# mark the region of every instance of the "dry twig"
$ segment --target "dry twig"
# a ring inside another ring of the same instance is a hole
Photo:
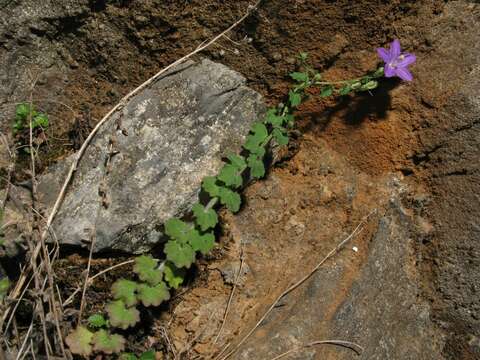
[[[350,349],[359,355],[364,351],[363,347],[355,343],[347,341],[339,340],[325,340],[321,341],[316,341],[294,348],[279,355],[270,360],[277,360],[289,355],[290,354],[297,352],[316,345],[325,345],[327,344],[334,345]]]

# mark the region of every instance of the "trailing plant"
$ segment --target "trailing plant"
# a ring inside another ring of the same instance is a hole
[[[12,131],[14,135],[15,135],[30,127],[30,117],[31,119],[31,124],[32,130],[40,128],[47,128],[49,125],[49,121],[48,117],[45,113],[39,112],[36,110],[33,104],[25,103],[21,103],[16,106],[15,117],[12,123]]]
[[[265,157],[272,142],[281,146],[289,144],[289,132],[294,126],[295,121],[294,112],[308,97],[317,96],[324,98],[334,95],[343,96],[353,93],[370,91],[378,87],[380,77],[397,76],[405,80],[411,80],[411,76],[406,67],[415,61],[415,55],[401,53],[399,43],[396,39],[388,50],[382,48],[376,49],[385,63],[376,70],[358,78],[341,81],[326,81],[318,71],[308,64],[308,53],[299,53],[299,70],[289,74],[294,83],[285,102],[267,110],[262,120],[254,123],[246,137],[242,152],[238,154],[229,154],[225,163],[217,176],[209,176],[204,178],[201,185],[202,191],[207,197],[208,201],[195,203],[192,208],[192,223],[179,218],[169,219],[164,225],[164,233],[169,237],[163,249],[165,256],[164,260],[156,259],[149,255],[143,255],[136,258],[133,270],[135,276],[130,279],[119,279],[111,287],[112,299],[105,307],[108,320],[102,315],[96,314],[89,317],[87,325],[79,325],[66,339],[72,353],[87,356],[95,352],[109,354],[124,351],[125,339],[119,334],[115,333],[116,328],[125,330],[136,325],[140,320],[140,312],[143,307],[157,306],[170,299],[170,290],[176,289],[182,284],[186,273],[199,255],[207,255],[215,246],[215,228],[218,223],[218,209],[223,206],[233,213],[239,212],[242,202],[240,190],[252,180],[263,178],[266,174]],[[138,358],[144,360],[154,358],[154,352],[146,352]],[[138,359],[134,354],[120,354],[121,359]]]

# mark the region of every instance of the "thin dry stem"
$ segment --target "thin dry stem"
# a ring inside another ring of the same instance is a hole
[[[363,347],[355,343],[347,341],[339,340],[325,340],[321,341],[316,341],[294,348],[275,357],[270,360],[277,360],[296,352],[318,345],[333,345],[342,347],[350,349],[359,355],[364,351]]]

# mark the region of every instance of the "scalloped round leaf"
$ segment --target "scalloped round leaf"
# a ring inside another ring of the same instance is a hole
[[[165,222],[165,233],[170,237],[174,239],[182,242],[186,242],[187,241],[186,237],[187,233],[191,230],[191,227],[185,222],[179,219],[175,218],[171,218]]]
[[[110,334],[106,330],[102,329],[93,334],[92,341],[94,351],[101,352],[108,354],[118,353],[124,350],[125,346],[125,338],[118,334]]]
[[[245,160],[243,156],[234,154],[231,154],[227,157],[231,164],[237,168],[237,170],[241,172],[241,171],[245,170],[246,166],[247,166]]]
[[[164,273],[165,279],[170,287],[176,289],[183,283],[186,274],[186,270],[183,268],[179,268],[175,266],[172,262],[168,261],[164,263]]]
[[[92,351],[92,347],[90,343],[94,334],[86,328],[82,326],[79,326],[64,339],[69,348],[72,353],[78,355],[87,356],[91,355]]]
[[[129,327],[133,326],[140,321],[140,316],[139,312],[135,307],[127,308],[122,300],[118,300],[110,302],[106,305],[106,309],[109,316],[111,325],[125,330]]]
[[[137,283],[133,281],[125,279],[119,279],[113,284],[111,289],[113,297],[117,300],[123,300],[126,306],[134,306],[137,302],[136,293],[137,287]]]
[[[220,202],[227,207],[230,211],[234,213],[239,211],[241,203],[241,198],[239,194],[227,188],[222,187],[219,192]]]
[[[92,314],[88,319],[88,325],[93,328],[98,328],[96,329],[103,327],[107,325],[107,322],[103,315],[99,314]]]
[[[263,161],[256,156],[252,155],[248,157],[247,162],[250,169],[250,175],[252,178],[259,179],[264,177],[265,175],[265,167]]]
[[[168,288],[164,282],[162,282],[153,287],[149,286],[145,284],[140,284],[138,288],[138,293],[139,291],[138,297],[142,304],[147,307],[150,306],[159,306],[162,302],[167,300],[170,298],[170,294]]]
[[[204,255],[208,254],[214,247],[215,245],[215,237],[213,233],[206,233],[206,234],[195,236],[194,238],[190,239],[190,243],[192,247],[195,251],[199,251]]]
[[[243,182],[242,176],[241,175],[241,171],[238,170],[237,167],[231,164],[227,164],[222,167],[219,174],[217,178],[221,181],[227,186],[235,188],[242,186]]]
[[[217,184],[216,183],[217,179],[216,177],[208,176],[203,179],[202,183],[202,187],[204,191],[208,193],[211,197],[217,197],[218,195],[219,188]]]
[[[275,128],[274,130],[273,128],[272,134],[278,144],[278,145],[283,146],[288,144],[289,140],[288,136],[283,132],[285,131],[284,129],[280,130],[279,128]]]
[[[180,242],[175,240],[171,240],[166,243],[164,250],[165,254],[167,255],[167,259],[175,264],[175,266],[180,268],[184,267],[189,268],[195,260],[195,252],[189,244]]]
[[[145,281],[152,285],[158,284],[162,279],[162,275],[163,275],[161,270],[157,269],[158,260],[153,258],[149,255],[143,255],[135,258],[135,264],[133,270],[139,277],[143,281]]]
[[[140,360],[156,360],[156,356],[155,351],[151,350],[143,353],[142,354],[139,359]]]
[[[289,98],[290,104],[292,107],[296,107],[301,104],[302,100],[302,99],[300,94],[293,91],[290,91],[289,94]]]
[[[196,223],[202,231],[205,231],[216,226],[218,222],[218,217],[216,212],[212,209],[207,209],[199,203],[195,203],[192,208],[192,211],[196,219]]]

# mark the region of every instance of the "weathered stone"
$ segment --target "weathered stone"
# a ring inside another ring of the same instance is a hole
[[[90,241],[95,231],[95,251],[118,250],[137,253],[149,249],[162,239],[161,225],[169,218],[184,215],[197,200],[202,177],[216,174],[222,165],[222,157],[239,150],[252,122],[264,111],[264,106],[260,95],[245,86],[245,79],[239,74],[222,65],[204,59],[201,63],[187,62],[174,69],[134,97],[103,126],[86,151],[60,210],[53,224],[53,228],[60,244],[85,245]],[[73,158],[72,156],[41,177],[39,184],[40,200],[48,206],[52,205]],[[110,167],[105,165],[110,150],[112,154]]]

